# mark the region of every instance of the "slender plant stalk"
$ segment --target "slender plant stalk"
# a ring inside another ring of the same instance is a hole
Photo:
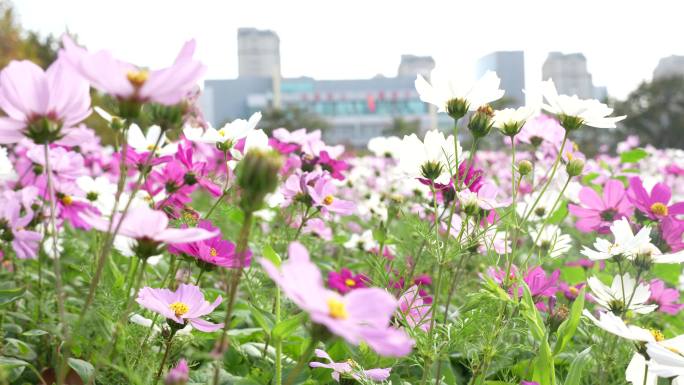
[[[154,380],[153,385],[157,385],[157,383],[158,383],[169,355],[170,350],[173,340],[173,338],[176,332],[176,329],[172,329],[171,334],[168,339],[166,345],[165,351],[161,362]]]
[[[316,338],[312,338],[308,345],[304,353],[300,358],[293,370],[289,373],[287,378],[284,385],[293,385],[296,379],[299,374],[303,369],[308,362],[315,348],[318,341]]]
[[[55,204],[56,194],[55,194],[51,167],[49,159],[49,143],[44,144],[44,156],[46,168],[48,195],[50,203],[50,224],[52,235],[53,263],[55,278],[55,294],[57,303],[59,319],[59,329],[63,335],[64,341],[70,341],[69,331],[65,321],[65,315],[64,296],[62,279],[61,264],[57,240],[58,235],[56,225],[56,208]],[[59,363],[56,368],[60,369],[57,373],[57,385],[62,385],[66,376],[65,369],[65,365]],[[64,349],[63,361],[66,362],[69,354],[68,349]],[[59,354],[57,358],[59,362]]]
[[[230,323],[239,284],[243,273],[245,262],[245,255],[248,243],[253,220],[253,211],[246,211],[236,246],[236,252],[240,259],[240,266],[233,274],[230,284],[225,280],[226,288],[226,294],[228,298],[227,308],[224,320],[224,328],[217,346],[218,357],[215,367],[213,385],[219,385],[220,369],[220,363],[224,354],[224,347],[227,338],[227,334],[230,329]]]

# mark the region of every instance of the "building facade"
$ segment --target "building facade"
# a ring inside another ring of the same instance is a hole
[[[550,52],[542,68],[542,80],[553,79],[557,90],[560,94],[575,95],[584,99],[596,99],[603,100],[607,95],[607,91],[605,87],[594,87],[592,76],[587,69],[587,61],[585,57],[582,53],[577,53],[565,54],[558,52]]]
[[[238,55],[239,77],[267,77],[280,76],[280,62],[279,37],[275,32],[268,30],[260,30],[252,28],[240,28],[238,31]]]
[[[684,56],[673,55],[660,59],[658,64],[654,71],[653,75],[653,79],[657,80],[674,76],[684,76]]]
[[[522,51],[497,51],[480,58],[477,63],[476,74],[478,78],[488,71],[495,71],[501,80],[501,88],[505,90],[504,99],[504,103],[506,107],[519,107],[525,105],[525,95],[523,91],[525,87],[525,77],[524,54]]]

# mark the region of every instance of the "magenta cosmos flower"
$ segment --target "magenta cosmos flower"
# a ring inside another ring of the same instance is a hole
[[[187,41],[170,67],[151,71],[116,59],[108,51],[99,51],[95,53],[91,53],[75,44],[68,35],[64,35],[62,40],[64,49],[60,51],[60,58],[64,58],[84,78],[94,87],[123,100],[134,100],[140,102],[154,102],[166,105],[175,105],[189,95],[206,69],[202,63],[193,59],[196,44],[194,40]]]
[[[312,321],[325,326],[330,332],[343,338],[348,342],[354,345],[364,342],[379,354],[386,356],[404,356],[411,352],[413,341],[402,331],[390,326],[391,319],[398,305],[398,301],[384,290],[377,288],[365,288],[354,290],[343,296],[324,287],[322,276],[316,265],[310,261],[307,250],[300,243],[294,242],[289,245],[289,259],[283,263],[280,269],[263,257],[259,261],[267,273],[294,303],[309,314]]]
[[[139,292],[136,300],[140,305],[165,317],[181,325],[184,325],[189,322],[193,327],[201,331],[208,332],[212,332],[220,329],[224,326],[223,323],[219,324],[215,324],[199,318],[209,314],[222,303],[222,297],[219,295],[213,303],[206,301],[203,294],[197,286],[186,284],[181,284],[175,292],[167,289],[158,289],[147,287],[142,288]]]
[[[626,191],[622,183],[618,180],[608,180],[603,187],[603,193],[601,197],[598,193],[589,187],[583,187],[579,194],[581,205],[569,204],[569,211],[575,216],[579,218],[576,224],[577,229],[583,232],[588,232],[597,231],[600,233],[608,233],[611,225],[614,221],[632,214],[633,208],[626,196]]]
[[[414,285],[407,290],[401,297],[399,300],[400,304],[399,309],[401,313],[405,318],[408,325],[413,328],[417,327],[424,331],[429,331],[432,315],[432,309],[431,302],[433,301],[426,302],[422,295],[419,294],[418,286]]]
[[[90,114],[90,100],[88,83],[83,80],[62,60],[57,60],[45,71],[31,61],[13,61],[0,72],[0,107],[7,116],[0,117],[0,143],[6,144],[15,143],[28,136],[38,142],[44,143],[59,140],[61,128],[71,128],[84,119]]]
[[[169,244],[184,243],[200,241],[214,237],[218,235],[218,231],[211,231],[201,228],[190,228],[180,229],[168,227],[168,217],[161,211],[153,210],[146,206],[139,206],[130,210],[124,218],[120,228],[119,235],[126,236],[141,241],[163,242]],[[101,231],[107,231],[109,226],[109,221],[99,216],[91,214],[83,215],[83,219],[87,222],[94,228]],[[121,214],[117,213],[114,218],[114,223],[118,223],[121,219]]]
[[[166,385],[184,385],[188,382],[189,378],[189,367],[185,359],[181,359],[177,364],[177,365],[170,370],[165,378],[164,383]]]
[[[680,295],[678,290],[666,287],[665,282],[659,279],[654,279],[649,282],[649,287],[651,294],[648,302],[658,305],[658,311],[669,314],[674,315],[678,313],[684,308],[684,304],[678,303]]]
[[[184,254],[193,257],[202,262],[218,266],[229,268],[236,268],[240,266],[240,261],[235,252],[235,244],[221,238],[219,229],[212,225],[210,221],[204,220],[199,220],[197,228],[204,229],[210,232],[220,234],[213,237],[199,241],[175,244],[169,247],[169,252],[176,254]],[[250,266],[251,251],[247,250],[245,257],[245,266]],[[183,228],[188,228],[184,224]]]
[[[328,286],[333,289],[334,289],[343,294],[345,294],[353,290],[366,287],[366,283],[368,282],[368,278],[362,274],[353,274],[352,271],[347,268],[342,268],[339,273],[334,271],[328,272]]]
[[[642,180],[638,177],[632,177],[629,182],[630,186],[627,195],[629,199],[639,211],[643,213],[649,218],[655,220],[660,220],[678,214],[684,214],[684,202],[681,202],[669,205],[670,200],[672,195],[669,187],[662,183],[656,183],[649,194],[645,189]]]
[[[317,179],[313,186],[307,186],[309,195],[313,202],[314,206],[318,207],[324,214],[329,212],[336,213],[340,215],[349,215],[353,213],[355,209],[355,205],[353,202],[340,199],[335,196],[336,189],[331,180],[324,175]]]
[[[33,217],[33,213],[27,213],[22,216],[22,208],[19,201],[0,199],[0,241],[11,243],[12,248],[17,258],[21,259],[36,258],[39,246],[42,236],[40,233],[34,231],[26,230],[26,226],[30,223]]]

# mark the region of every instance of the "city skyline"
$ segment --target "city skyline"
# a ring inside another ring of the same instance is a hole
[[[611,1],[597,3],[584,0],[568,3],[561,19],[546,9],[543,2],[531,1],[513,2],[497,1],[487,8],[498,12],[483,13],[478,3],[443,4],[436,1],[421,3],[421,8],[398,5],[388,1],[368,2],[350,1],[332,13],[326,4],[304,1],[287,2],[255,1],[236,6],[217,2],[188,7],[181,1],[157,1],[135,2],[128,0],[111,3],[97,1],[69,0],[62,2],[40,2],[36,0],[14,0],[21,22],[26,28],[45,33],[59,34],[66,29],[78,35],[82,43],[93,49],[111,48],[116,56],[150,67],[163,65],[172,59],[184,40],[194,37],[198,42],[198,57],[208,65],[207,79],[236,78],[238,72],[236,31],[240,26],[274,30],[281,39],[282,74],[286,77],[310,76],[319,79],[364,79],[378,75],[395,76],[397,63],[402,54],[429,55],[439,64],[473,75],[478,58],[495,51],[525,50],[527,88],[532,94],[536,92],[529,82],[541,81],[541,66],[549,51],[580,52],[585,55],[596,85],[607,86],[611,95],[622,99],[643,80],[650,80],[660,58],[683,53],[684,48],[677,41],[683,28],[677,19],[679,4],[667,3],[669,12],[661,12],[662,7]],[[618,3],[621,8],[620,17],[607,17]]]

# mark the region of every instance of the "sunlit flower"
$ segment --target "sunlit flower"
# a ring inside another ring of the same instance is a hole
[[[465,110],[475,111],[481,106],[499,99],[503,96],[505,91],[499,88],[500,84],[500,80],[496,73],[488,70],[480,79],[473,83],[465,80],[451,78],[439,69],[432,71],[429,84],[422,75],[417,75],[415,82],[415,86],[421,100],[434,105],[438,108],[438,112],[448,112],[448,102],[454,100],[461,100],[465,105]]]
[[[402,155],[399,159],[399,168],[403,171],[406,176],[416,178],[425,181],[429,184],[433,182],[442,185],[446,185],[451,181],[450,167],[454,168],[454,137],[451,135],[445,138],[443,133],[435,130],[426,132],[423,142],[414,134],[406,136],[402,139],[401,150]],[[462,156],[459,144],[459,149],[460,159]]]
[[[543,104],[542,107],[549,112],[558,115],[562,125],[568,130],[576,129],[583,125],[599,128],[616,128],[616,123],[622,120],[627,116],[610,117],[609,115],[613,113],[613,109],[595,99],[581,99],[575,95],[571,96],[563,95],[559,95],[554,84],[553,80],[543,81],[541,90],[544,98],[548,104]],[[565,118],[574,118],[578,121],[567,127],[563,124]]]
[[[152,311],[156,312],[180,325],[185,326],[188,322],[195,328],[201,331],[208,332],[212,332],[223,328],[223,323],[215,324],[200,318],[209,314],[222,303],[222,297],[219,295],[213,303],[206,301],[203,294],[197,286],[185,284],[181,284],[175,292],[167,289],[158,289],[147,287],[142,288],[139,292],[136,301],[142,306]]]
[[[623,276],[616,275],[610,287],[604,284],[597,278],[592,276],[586,281],[598,305],[607,310],[619,315],[629,310],[641,314],[646,314],[654,311],[658,306],[654,304],[647,304],[651,295],[648,284],[642,283],[638,283],[626,272]]]

